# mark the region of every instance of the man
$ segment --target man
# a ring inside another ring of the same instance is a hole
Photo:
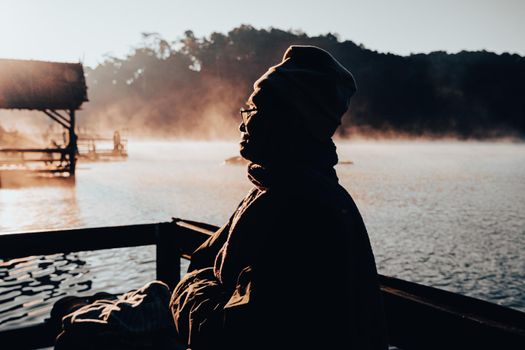
[[[332,138],[356,88],[352,75],[326,51],[313,46],[291,46],[285,53],[281,63],[269,69],[255,84],[246,109],[241,111],[243,118],[241,126],[241,155],[249,161],[248,176],[254,187],[239,206],[228,222],[194,253],[188,274],[175,289],[170,305],[178,333],[190,349],[387,349],[386,332],[375,263],[365,227],[358,210],[351,197],[339,184],[334,168],[338,160]]]

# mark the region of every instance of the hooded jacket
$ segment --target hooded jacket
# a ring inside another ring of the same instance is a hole
[[[246,157],[252,161],[248,169],[249,178],[255,186],[240,204],[227,223],[194,252],[188,274],[175,289],[170,305],[178,332],[192,350],[211,349],[338,349],[383,350],[387,348],[386,329],[374,258],[363,220],[351,196],[339,184],[334,168],[337,158],[331,137],[348,105],[349,98],[356,88],[352,77],[327,51],[310,47],[291,47],[286,53],[281,64],[273,67],[256,82],[252,101],[258,111],[246,128],[253,139],[248,139]],[[316,77],[322,77],[321,85],[338,85],[332,91],[344,92],[334,98],[334,93],[326,95],[335,101],[325,108],[307,109],[295,100],[310,102],[309,95],[313,94],[322,99],[322,94],[316,93]],[[271,126],[288,115],[289,129],[299,131],[292,137]],[[286,94],[287,89],[281,88],[293,80],[291,87],[302,87],[298,94]],[[273,145],[254,139],[266,136],[267,130],[273,130],[270,139]],[[285,109],[287,114],[278,114]]]
[[[358,210],[349,194],[331,178],[312,172],[295,177],[293,186],[276,185],[269,189],[254,188],[242,202],[230,220],[193,254],[190,270],[199,273],[200,269],[213,268],[207,279],[216,289],[206,296],[206,287],[201,290],[203,298],[193,296],[188,299],[192,305],[194,321],[199,323],[214,318],[213,322],[199,332],[194,333],[194,338],[207,335],[214,340],[193,339],[194,349],[216,348],[219,342],[229,349],[386,349],[386,331],[374,260],[366,230]],[[199,314],[198,309],[205,301],[216,305],[211,313]]]

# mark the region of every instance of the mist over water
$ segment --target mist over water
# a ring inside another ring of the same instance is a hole
[[[525,151],[525,145],[516,143],[444,142],[344,142],[337,143],[340,161],[352,161],[354,164],[341,164],[336,167],[340,181],[354,198],[365,220],[380,273],[461,293],[525,311]],[[245,166],[223,164],[224,159],[238,154],[238,145],[228,142],[139,142],[131,140],[129,144],[129,160],[116,162],[80,162],[75,182],[36,183],[25,187],[0,189],[0,233],[35,230],[121,225],[168,221],[173,217],[192,219],[222,226],[251,187],[245,175]],[[138,287],[155,277],[155,255],[153,246],[27,258],[0,264],[0,329],[43,320],[55,299],[66,294],[91,294],[97,291],[122,292]]]

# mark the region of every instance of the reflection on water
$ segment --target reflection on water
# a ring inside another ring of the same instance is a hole
[[[52,306],[46,301],[65,295],[67,289],[75,293],[90,289],[92,283],[86,279],[81,280],[81,276],[85,275],[86,271],[84,268],[85,262],[81,260],[74,254],[64,255],[58,254],[44,257],[31,257],[12,260],[1,265],[0,276],[2,280],[2,291],[0,292],[1,310],[0,324],[24,320],[30,322],[48,314]],[[68,286],[60,285],[67,280]]]
[[[154,246],[139,248],[112,249],[94,252],[86,252],[22,258],[0,263],[0,328],[37,323],[48,317],[53,304],[58,298],[67,295],[89,295],[99,291],[106,291],[112,293],[118,293],[127,291],[126,286],[130,289],[134,286],[140,286],[153,279],[155,269]],[[125,266],[124,273],[121,269]]]
[[[520,144],[452,143],[448,144],[403,143],[390,145],[355,145],[347,150],[354,154],[355,166],[339,169],[343,184],[354,196],[365,218],[381,273],[458,292],[525,311],[525,192],[525,146]]]
[[[10,179],[2,184],[8,182],[14,186],[4,186],[0,188],[0,233],[12,231],[23,231],[48,228],[81,227],[85,224],[79,219],[76,192],[75,179],[63,178],[52,179],[40,178],[32,178],[22,173],[17,175],[15,179]]]
[[[525,193],[525,146],[520,144],[421,142],[382,142],[378,143],[339,143],[338,148],[341,160],[354,162],[336,166],[340,180],[356,200],[369,231],[378,266],[381,273],[462,293],[525,311]],[[0,189],[0,232],[5,232],[116,225],[168,221],[174,216],[221,225],[250,188],[243,165],[224,165],[223,160],[237,154],[237,145],[228,143],[167,142],[149,143],[131,142],[129,146],[130,159],[126,162],[80,163],[75,186],[54,185]],[[44,319],[55,299],[66,294],[90,294],[102,290],[117,293],[138,287],[155,277],[153,246],[40,257],[31,257],[3,263],[0,267],[0,328],[35,322]]]

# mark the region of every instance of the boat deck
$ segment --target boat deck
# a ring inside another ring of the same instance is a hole
[[[385,304],[389,334],[389,342],[392,347],[406,349],[525,349],[525,313],[473,298],[394,278],[380,275],[380,284]],[[171,222],[138,225],[9,234],[0,236],[0,259],[6,260],[33,255],[45,255],[81,251],[151,245],[156,245],[156,267],[157,279],[161,280],[173,287],[179,281],[181,269],[181,259],[191,259],[191,253],[218,228],[216,226],[185,220],[175,219]],[[21,348],[35,349],[52,346],[56,333],[47,322],[41,324],[20,328],[0,331],[0,345],[7,342],[19,344]],[[180,254],[173,254],[175,246]]]

